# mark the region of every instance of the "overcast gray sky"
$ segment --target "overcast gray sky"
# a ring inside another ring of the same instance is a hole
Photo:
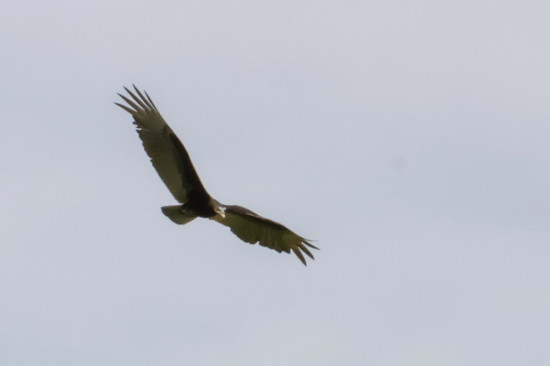
[[[0,365],[227,365],[231,366],[374,365],[541,365],[550,363],[550,126],[550,3],[546,1],[143,1],[3,1],[0,16],[0,196]],[[146,89],[189,151],[206,188],[223,203],[243,205],[317,241],[316,260],[306,268],[294,257],[242,242],[221,225],[202,219],[180,227],[163,216],[159,207],[175,203],[145,156],[128,114],[113,105],[122,86],[134,84]]]

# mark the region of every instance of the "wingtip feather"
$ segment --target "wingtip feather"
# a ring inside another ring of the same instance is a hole
[[[141,108],[142,109],[146,111],[148,108],[148,106],[135,94],[130,90],[128,88],[124,87],[124,88],[126,91]],[[140,94],[136,87],[136,93],[137,91],[138,95]]]
[[[315,259],[314,257],[307,247],[302,243],[302,245],[300,245],[300,249],[307,255],[312,259],[314,260]]]
[[[120,97],[133,108],[137,112],[139,112],[142,108],[135,103],[131,100],[125,96],[121,94],[119,94]],[[129,94],[133,96],[131,93]],[[126,87],[125,89],[127,90]]]
[[[151,104],[154,108],[156,110],[158,110],[156,106],[152,100],[149,96],[147,92],[144,89],[144,92],[147,98]]]
[[[123,109],[129,113],[133,115],[137,112],[131,109],[126,106],[116,102],[113,104],[115,104]]]
[[[306,266],[307,266],[307,264],[305,258],[299,249],[293,247],[292,250],[294,253],[302,263]]]
[[[321,250],[318,247],[312,244],[311,243],[309,239],[303,239],[303,243],[308,246],[317,250]]]
[[[147,106],[147,108],[144,106],[145,109],[155,109],[148,101],[137,87],[136,87],[134,83],[133,86],[136,92],[139,96],[141,101]]]

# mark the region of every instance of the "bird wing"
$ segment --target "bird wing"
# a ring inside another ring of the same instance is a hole
[[[222,224],[229,227],[233,233],[237,235],[242,240],[251,244],[259,243],[261,245],[275,250],[279,253],[283,251],[287,253],[293,252],[305,266],[306,262],[303,252],[312,259],[314,258],[308,247],[318,249],[307,240],[293,232],[282,224],[263,217],[243,207],[239,206],[230,205],[225,207],[225,217],[218,215],[212,218]]]
[[[128,89],[124,88],[131,98],[118,94],[127,104],[114,103],[133,116],[137,131],[145,150],[157,172],[176,200],[182,203],[188,202],[190,192],[194,190],[207,194],[193,166],[188,153],[181,142],[163,118],[147,93],[143,94],[134,86],[136,95]]]

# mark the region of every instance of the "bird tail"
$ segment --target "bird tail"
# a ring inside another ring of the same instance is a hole
[[[161,207],[163,214],[167,216],[170,220],[179,225],[183,225],[191,221],[196,218],[196,216],[187,214],[182,211],[182,205],[176,205],[172,206],[165,206]]]

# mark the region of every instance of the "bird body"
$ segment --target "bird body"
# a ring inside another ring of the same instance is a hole
[[[235,205],[225,205],[210,196],[204,187],[193,165],[187,150],[160,114],[157,108],[147,93],[142,93],[134,86],[135,93],[126,88],[129,97],[118,94],[127,104],[114,103],[133,116],[137,131],[145,150],[158,174],[169,190],[180,205],[164,206],[160,209],[170,220],[177,224],[183,225],[198,217],[208,218],[229,227],[234,234],[244,241],[251,244],[257,243],[280,252],[295,253],[302,263],[306,264],[304,253],[313,259],[313,255],[308,248],[318,249],[307,240],[293,232],[282,224],[263,217],[243,207]]]

